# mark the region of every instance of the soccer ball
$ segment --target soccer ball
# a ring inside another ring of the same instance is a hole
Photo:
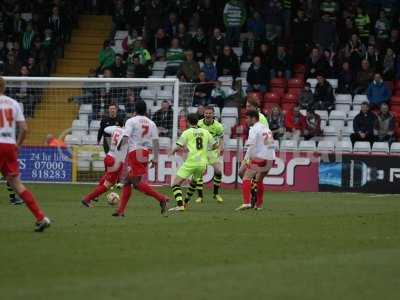
[[[113,206],[117,204],[119,202],[120,198],[118,194],[114,192],[112,192],[107,195],[107,201],[109,205]]]

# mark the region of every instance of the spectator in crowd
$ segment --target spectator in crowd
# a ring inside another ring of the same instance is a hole
[[[54,6],[52,9],[52,13],[50,17],[48,19],[48,28],[51,29],[53,36],[55,40],[55,44],[57,45],[57,49],[63,46],[65,34],[68,29],[66,25],[66,21],[64,17],[60,14],[60,10],[59,6]]]
[[[178,32],[176,36],[179,40],[183,48],[186,49],[190,47],[190,44],[192,40],[192,36],[189,32],[188,34],[185,24],[181,22],[178,26]]]
[[[314,109],[321,110],[330,110],[334,109],[335,98],[334,96],[333,89],[330,83],[321,75],[317,75],[317,84],[315,88],[314,97]]]
[[[293,45],[293,59],[294,63],[304,63],[304,58],[307,54],[307,50],[311,44],[312,40],[312,23],[310,19],[306,16],[304,10],[301,8],[297,10],[297,14],[293,21],[292,31]],[[310,76],[306,76],[307,79]]]
[[[384,43],[388,40],[390,31],[390,21],[386,16],[385,10],[381,10],[379,14],[379,18],[380,19],[376,20],[374,28],[377,41],[378,45],[384,45]]]
[[[213,62],[213,57],[209,55],[208,54],[205,58],[205,61],[203,66],[200,71],[205,73],[206,81],[216,81],[217,79],[217,70]]]
[[[177,38],[173,38],[171,42],[171,47],[167,50],[166,57],[167,64],[166,68],[165,73],[167,76],[176,75],[180,66],[184,60],[185,59],[185,55],[184,50],[180,48],[179,41]]]
[[[5,64],[4,71],[5,75],[12,76],[17,76],[19,72],[19,65],[20,65],[14,53],[10,52],[7,55],[7,60]]]
[[[318,47],[313,47],[315,48],[312,48],[310,56],[306,59],[305,66],[305,77],[308,78],[315,78],[317,74],[323,73],[323,59],[321,55],[321,53]]]
[[[140,36],[139,36],[134,40],[133,44],[133,48],[131,52],[132,55],[134,56],[138,56],[140,61],[140,64],[147,65],[149,64],[151,60],[151,56],[148,50],[144,47],[143,42],[143,38]]]
[[[292,111],[288,112],[285,116],[285,121],[284,119],[286,133],[285,131],[285,138],[290,139],[299,139],[305,127],[305,118],[300,112],[300,108],[299,106],[295,106]]]
[[[263,10],[266,27],[266,40],[271,43],[276,43],[280,39],[282,32],[282,19],[280,18],[282,9],[282,2],[279,0],[265,0]]]
[[[335,22],[331,20],[329,14],[325,13],[322,16],[321,21],[317,23],[314,27],[314,42],[320,47],[326,49],[331,49],[335,46],[336,36],[336,26]]]
[[[188,82],[194,82],[198,79],[200,71],[200,67],[198,62],[194,60],[194,55],[193,50],[190,49],[185,52],[185,55],[186,59],[181,64],[178,71],[178,77],[179,77],[183,76],[186,80]]]
[[[370,81],[372,80],[374,75],[369,63],[366,59],[361,62],[361,69],[357,74],[357,76],[355,82],[354,94],[366,94]]]
[[[307,109],[307,111],[305,119],[305,123],[304,128],[302,134],[305,140],[308,140],[317,138],[321,136],[322,136],[321,124],[321,120],[319,115],[315,113],[313,109]]]
[[[190,44],[192,49],[194,53],[195,60],[198,61],[203,61],[207,51],[208,41],[207,41],[202,28],[198,28],[195,35],[192,39]]]
[[[260,40],[264,38],[265,36],[265,24],[260,13],[256,10],[254,10],[251,17],[248,19],[247,24],[247,30],[248,32],[253,34],[255,38],[255,40]]]
[[[139,92],[139,91],[132,88],[129,88],[127,91],[127,95],[125,103],[125,111],[127,115],[127,118],[132,117],[135,111],[135,105],[136,103],[135,90],[138,94]]]
[[[373,45],[368,45],[366,54],[365,55],[365,59],[369,62],[370,66],[373,70],[377,72],[381,72],[382,66],[382,58],[380,53],[378,49]]]
[[[307,81],[304,85],[304,89],[301,92],[299,98],[299,105],[301,109],[310,109],[314,107],[314,96],[311,88],[311,84],[308,82]]]
[[[29,57],[27,60],[27,67],[29,71],[30,76],[32,77],[36,77],[41,76],[41,73],[40,66],[38,65],[33,57]]]
[[[287,53],[286,49],[283,45],[279,45],[277,48],[277,52],[272,61],[271,72],[270,70],[271,75],[271,79],[273,79],[276,77],[290,79],[291,75],[292,63],[290,55]]]
[[[346,61],[342,63],[342,67],[338,73],[338,87],[336,91],[336,93],[345,94],[351,94],[353,91],[353,86],[354,78],[352,70],[350,69],[350,65],[348,61]]]
[[[260,92],[265,93],[267,89],[268,74],[268,70],[263,66],[261,62],[261,58],[259,56],[255,56],[251,65],[248,70],[247,75],[248,88],[247,89],[248,92],[256,91]]]
[[[113,28],[113,32],[114,32],[118,30],[124,30],[127,22],[128,13],[125,9],[124,4],[122,0],[116,0],[118,1],[114,1],[114,4],[112,16]]]
[[[199,105],[197,108],[197,112],[196,113],[198,114],[198,118],[201,119],[205,118],[204,117],[204,115],[205,107],[203,105]]]
[[[164,18],[164,11],[163,5],[160,0],[149,0],[151,1],[146,1],[145,11],[146,21],[145,20],[146,35],[147,37],[151,37],[155,35],[155,34],[158,29],[163,27],[162,25]]]
[[[27,59],[30,53],[34,39],[35,35],[35,33],[34,31],[31,23],[28,23],[26,26],[25,30],[22,35],[21,42],[21,57],[23,60]]]
[[[173,111],[169,102],[170,101],[164,100],[161,105],[161,109],[155,112],[152,118],[152,119],[155,123],[157,126],[159,134],[162,137],[168,137],[172,138],[173,118]]]
[[[229,0],[226,4],[224,8],[223,15],[224,23],[226,30],[226,39],[230,46],[237,46],[239,42],[240,38],[241,27],[245,24],[247,15],[246,10],[241,0]]]
[[[225,46],[223,50],[223,52],[217,59],[216,65],[217,71],[218,76],[232,76],[234,79],[240,75],[240,67],[238,58],[230,46]]]
[[[114,103],[111,103],[108,107],[108,115],[103,117],[100,123],[100,127],[98,133],[97,139],[97,143],[100,144],[101,139],[103,138],[103,148],[105,153],[108,153],[109,149],[111,135],[107,134],[104,130],[106,127],[111,126],[118,126],[123,127],[124,125],[124,119],[119,116],[118,113],[118,105]]]
[[[127,69],[125,63],[124,64],[122,56],[121,54],[117,54],[115,58],[115,62],[111,69],[113,73],[115,78],[122,78],[126,77],[127,71]]]
[[[386,48],[391,48],[395,53],[399,54],[400,52],[400,36],[399,29],[395,28],[394,27],[391,31],[389,40],[386,44]]]
[[[218,106],[222,111],[223,106],[224,108],[224,103],[227,96],[222,88],[222,83],[219,81],[218,80],[215,84],[215,85],[211,92],[211,100],[210,104]]]
[[[354,118],[353,123],[353,127],[354,133],[350,137],[353,145],[358,141],[367,141],[372,144],[374,141],[374,127],[376,122],[376,118],[375,114],[370,111],[368,102],[363,102],[361,106],[361,110],[359,114]]]
[[[225,39],[222,34],[220,29],[219,28],[215,28],[213,32],[213,36],[211,38],[209,42],[209,51],[211,54],[215,59],[220,55],[221,55],[225,45]]]
[[[365,46],[368,42],[370,31],[370,24],[371,22],[369,16],[360,5],[357,8],[357,13],[355,19],[355,24],[361,40]]]
[[[387,104],[383,103],[380,107],[380,111],[377,116],[376,119],[374,127],[374,140],[380,142],[386,142],[391,143],[395,141],[395,118],[391,112],[389,112],[389,108]]]
[[[269,127],[273,134],[273,138],[276,140],[280,140],[283,136],[285,132],[285,118],[283,113],[278,105],[276,105],[272,107],[271,111],[267,116]]]
[[[141,63],[138,55],[134,55],[136,56],[133,56],[133,76],[131,77],[138,78],[147,78],[149,77],[151,73],[147,65]]]
[[[272,68],[271,67],[273,55],[271,48],[269,47],[267,43],[263,42],[262,42],[259,47],[255,54],[256,55],[260,57],[263,65],[268,69]]]
[[[347,43],[346,48],[346,52],[349,53],[349,58],[350,68],[353,70],[359,70],[359,67],[364,56],[365,51],[365,47],[362,43],[359,37],[355,34],[354,33],[351,37],[350,41]]]
[[[384,79],[388,81],[394,80],[396,71],[395,72],[395,68],[396,56],[391,48],[386,49],[386,53],[383,59],[383,67],[382,74]]]
[[[381,76],[378,72],[374,76],[374,80],[370,84],[368,88],[367,95],[369,103],[370,103],[371,109],[378,108],[380,107],[382,103],[388,103],[388,102],[390,98],[390,92],[387,86],[385,85]]]
[[[21,82],[19,88],[15,89],[16,95],[17,100],[23,104],[24,108],[24,113],[29,117],[34,117],[34,112],[37,101],[36,101],[34,93],[32,89],[28,87],[28,82]],[[24,77],[28,77],[30,76],[29,69],[26,65],[22,65],[20,68],[18,76]]]
[[[111,48],[109,39],[108,41],[107,39],[103,44],[103,47],[98,56],[99,64],[99,70],[104,70],[104,69],[112,67],[115,61],[115,55],[116,55],[113,49]]]
[[[152,49],[156,51],[161,49],[166,50],[169,46],[171,42],[171,41],[170,37],[166,34],[164,29],[163,28],[159,28],[156,33],[155,36],[152,47]]]
[[[140,34],[138,35],[143,35],[142,31],[145,19],[145,13],[144,8],[145,10],[144,3],[140,0],[132,0],[134,1],[129,1],[128,6],[128,13],[127,11],[128,19],[128,27],[133,30],[131,31],[135,31]]]
[[[177,36],[179,27],[178,18],[177,20],[177,15],[175,12],[171,12],[168,17],[168,20],[164,30],[168,37],[169,36],[171,38]]]
[[[341,46],[345,45],[350,39],[352,35],[357,33],[357,31],[354,25],[353,18],[348,17],[344,19],[344,23],[340,29],[340,33],[338,37]]]
[[[242,55],[241,60],[244,61],[252,61],[256,53],[256,51],[258,51],[257,47],[258,43],[255,36],[252,32],[248,32],[246,35],[246,38],[243,40],[242,45]]]
[[[211,92],[212,88],[212,84],[208,83],[206,80],[206,76],[204,72],[200,72],[198,78],[198,82],[195,88],[194,94],[193,105],[193,106],[197,106],[201,105],[205,106],[209,104],[210,100]]]

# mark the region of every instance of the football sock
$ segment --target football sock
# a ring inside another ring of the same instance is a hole
[[[123,214],[125,210],[130,197],[132,192],[132,187],[129,183],[129,185],[124,185],[122,189],[121,197],[119,206],[117,210],[118,215],[119,214]]]
[[[250,204],[251,184],[252,185],[250,180],[248,179],[244,179],[242,184],[242,188],[243,202],[245,204]]]
[[[93,191],[84,197],[84,201],[88,203],[89,203],[94,199],[105,193],[108,189],[103,185],[98,185]]]
[[[264,190],[264,186],[263,182],[259,182],[257,186],[257,198],[256,207],[257,207],[261,208],[263,204]]]
[[[251,182],[252,186],[251,184],[251,198],[255,200],[253,201],[256,202],[257,192],[257,188],[258,182],[254,179],[252,179]]]
[[[14,201],[16,197],[16,193],[15,192],[11,187],[7,181],[7,189],[9,193],[9,199],[10,201]]]
[[[198,196],[201,198],[203,198],[203,179],[199,179],[197,180],[196,181],[197,185],[196,190],[197,188]]]
[[[182,190],[180,185],[175,185],[171,187],[176,201],[178,206],[182,206],[183,204],[183,197]]]
[[[141,192],[156,199],[156,200],[160,202],[166,198],[163,194],[159,193],[146,183],[144,182],[139,182],[139,183],[136,188]]]
[[[213,178],[214,188],[213,194],[216,195],[220,194],[219,193],[219,189],[221,184],[222,177],[222,174],[215,174]]]
[[[25,203],[28,208],[35,217],[38,222],[42,221],[45,216],[44,214],[39,207],[33,195],[29,190],[26,190],[20,194],[19,195],[21,198]]]
[[[190,200],[196,189],[197,185],[196,181],[192,180],[188,189],[186,193],[185,202],[186,203],[188,203]]]

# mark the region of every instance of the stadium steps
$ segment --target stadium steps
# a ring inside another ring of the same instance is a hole
[[[65,47],[64,58],[57,61],[56,72],[51,76],[66,77],[86,77],[90,68],[97,68],[97,56],[103,44],[104,40],[108,38],[112,28],[112,20],[110,16],[103,16],[81,15],[79,22],[79,27],[73,31],[72,36],[71,43]],[[28,124],[30,131],[26,143],[28,145],[43,145],[46,135],[50,133],[58,137],[71,127],[72,121],[77,117],[78,111],[78,106],[74,103],[69,101],[69,98],[81,94],[81,89],[61,89],[51,88],[51,84],[50,87],[44,90],[41,103],[36,106],[34,118],[28,119]]]

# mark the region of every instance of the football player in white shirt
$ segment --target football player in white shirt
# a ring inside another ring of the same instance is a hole
[[[158,136],[158,132],[156,124],[146,116],[147,107],[145,102],[139,100],[135,105],[135,116],[126,121],[125,128],[127,134],[129,138],[129,145],[127,162],[128,166],[128,177],[122,189],[121,199],[117,211],[112,215],[117,217],[124,216],[127,204],[131,195],[132,190],[132,186],[141,192],[156,199],[159,203],[161,208],[161,214],[164,215],[167,211],[167,201],[169,201],[169,197],[161,194],[154,190],[147,182],[143,181],[143,176],[147,175],[150,151],[151,150],[153,154],[153,158],[150,162],[152,166],[157,164],[158,160],[159,145]]]
[[[253,178],[257,185],[256,203],[254,208],[258,210],[262,209],[263,201],[264,187],[263,180],[272,166],[272,164],[275,159],[275,153],[273,135],[266,125],[261,124],[259,121],[259,114],[255,111],[249,111],[247,114],[247,122],[250,128],[248,140],[246,142],[246,147],[247,149],[244,160],[246,163],[246,169],[243,176],[242,190],[243,200],[243,204],[235,210],[245,210],[251,208],[251,193],[252,185],[251,181]]]
[[[83,198],[82,204],[87,207],[92,207],[91,202],[101,195],[105,193],[109,189],[115,185],[122,178],[123,174],[124,164],[128,151],[128,136],[125,130],[118,126],[108,126],[103,131],[111,136],[110,141],[110,149],[105,158],[104,159],[105,171],[105,175],[100,179],[99,183],[94,190]]]
[[[0,171],[13,189],[21,198],[25,203],[28,208],[36,218],[36,232],[41,232],[50,226],[50,221],[39,207],[37,202],[33,195],[22,183],[19,176],[18,149],[22,144],[27,134],[27,125],[20,106],[17,101],[4,95],[6,87],[4,79],[0,77]],[[15,135],[18,128],[18,136]]]

